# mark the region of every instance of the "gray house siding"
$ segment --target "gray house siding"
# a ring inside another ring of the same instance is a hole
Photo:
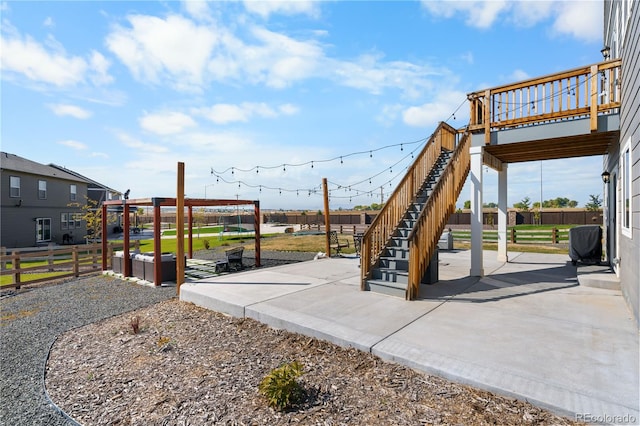
[[[83,205],[87,194],[87,183],[71,175],[41,164],[10,154],[2,153],[0,176],[0,245],[8,248],[29,247],[50,242],[60,244],[67,242],[82,242],[86,232],[86,225],[84,221],[70,221],[73,214],[82,214],[82,209],[78,206],[72,206],[71,185],[76,186],[76,202]],[[11,177],[20,177],[20,194],[11,194]],[[39,181],[46,181],[46,198],[39,197]],[[37,226],[43,223],[51,226],[38,238]]]
[[[620,145],[611,150],[608,157],[608,169],[617,180],[611,189],[615,188],[615,197],[617,204],[617,216],[608,221],[608,225],[613,227],[608,232],[614,232],[614,225],[618,227],[615,237],[618,245],[617,256],[619,260],[618,271],[623,293],[639,325],[640,325],[640,13],[637,2],[630,2],[631,10],[629,20],[618,28],[623,44],[619,47],[622,58],[622,95]],[[619,230],[624,207],[622,203],[622,181],[619,157],[627,142],[630,142],[631,159],[631,236]],[[605,7],[612,6],[611,12],[605,11],[605,16],[616,17],[629,3],[616,1],[612,3],[606,2]],[[613,38],[614,25],[605,21],[605,41],[610,42]]]

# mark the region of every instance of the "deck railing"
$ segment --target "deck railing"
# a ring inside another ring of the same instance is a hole
[[[395,231],[400,221],[415,198],[417,192],[425,181],[441,153],[442,148],[452,150],[456,147],[457,130],[443,122],[439,126],[416,158],[404,177],[364,234],[362,240],[361,265],[361,286],[364,291],[366,284],[366,280],[370,278],[372,270],[378,262],[383,249],[388,241]]]
[[[455,210],[456,201],[465,182],[470,169],[470,146],[471,140],[470,133],[465,133],[463,137],[458,144],[454,153],[418,218],[416,224],[408,237],[409,245],[409,270],[407,294],[407,299],[412,300],[418,297],[419,293],[420,283],[426,272],[436,248],[439,238],[443,231],[449,217]]]
[[[597,115],[613,112],[621,106],[621,60],[617,59],[542,77],[472,93],[467,96],[470,102],[470,124],[469,129],[473,131],[484,130],[486,143],[490,143],[490,131],[564,120],[571,118],[590,118],[590,131],[597,131]]]

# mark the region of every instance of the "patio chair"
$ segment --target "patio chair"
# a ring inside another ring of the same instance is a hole
[[[340,257],[342,248],[348,248],[349,244],[348,240],[340,240],[336,231],[330,231],[329,235],[330,239],[330,248],[335,250],[338,257],[339,255]]]
[[[236,270],[239,270],[243,268],[242,260],[244,248],[242,245],[238,247],[234,247],[226,250],[225,253],[227,260],[229,268],[232,268]]]

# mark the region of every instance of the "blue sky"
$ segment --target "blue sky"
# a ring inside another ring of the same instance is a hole
[[[39,162],[60,164],[120,191],[131,190],[131,198],[175,196],[177,162],[185,162],[186,197],[260,199],[263,209],[322,209],[321,178],[329,179],[332,209],[370,204],[388,196],[411,160],[411,152],[419,150],[441,120],[460,128],[469,122],[466,93],[602,61],[602,1],[473,1],[373,2],[248,1],[82,2],[10,1],[1,3],[2,150]],[[583,206],[592,194],[602,195],[601,157],[509,165],[509,206],[528,196],[533,202],[542,198],[568,197]],[[497,202],[497,176],[490,170],[485,173],[484,202]],[[466,186],[457,202],[460,207],[470,196]]]

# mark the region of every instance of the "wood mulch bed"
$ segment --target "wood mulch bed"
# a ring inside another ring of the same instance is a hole
[[[503,425],[544,424],[562,425],[577,424],[528,403],[458,384],[380,359],[355,349],[342,348],[330,343],[301,335],[274,329],[250,319],[233,318],[174,299],[68,332],[58,338],[51,351],[46,370],[46,387],[52,400],[71,417],[84,425],[185,425],[189,424],[274,425],[294,423],[316,425],[347,425],[498,424]],[[303,365],[304,373],[299,380],[305,391],[305,400],[285,412],[269,408],[264,397],[258,393],[258,384],[272,369],[296,360]],[[134,334],[132,324],[139,317],[139,331]]]

